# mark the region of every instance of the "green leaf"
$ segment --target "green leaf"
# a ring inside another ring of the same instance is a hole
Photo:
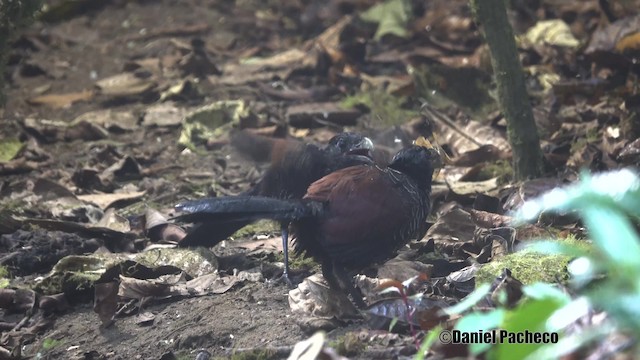
[[[497,328],[502,324],[507,313],[507,311],[503,309],[497,309],[487,312],[476,312],[468,314],[461,318],[456,324],[455,329],[464,332],[469,332],[486,331]]]
[[[535,199],[528,201],[514,214],[518,221],[528,221],[536,219],[540,213],[547,211],[563,212],[576,210],[581,211],[588,207],[617,207],[634,216],[640,216],[640,179],[636,173],[629,169],[623,169],[616,171],[612,171],[591,176],[587,173],[582,173],[582,179],[580,183],[561,188],[554,189]]]
[[[541,332],[545,331],[545,323],[548,317],[565,304],[553,298],[547,298],[539,300],[530,300],[523,303],[513,310],[508,312],[502,325],[502,328],[510,333],[522,333],[526,331],[533,332]],[[542,344],[528,343],[516,343],[505,341],[502,343],[497,344],[492,352],[496,355],[498,359],[523,359],[530,354],[542,347]]]
[[[8,138],[10,139],[5,139],[0,142],[0,162],[7,162],[13,159],[20,151],[25,145],[15,138]]]
[[[475,305],[479,301],[489,293],[490,289],[490,284],[484,284],[476,289],[476,290],[467,296],[459,303],[455,305],[445,309],[443,311],[449,315],[459,314],[469,309]]]
[[[587,227],[594,242],[605,256],[611,260],[610,265],[622,268],[626,271],[631,271],[636,274],[640,274],[640,241],[633,227],[627,217],[618,209],[611,207],[603,207],[590,205],[580,210],[583,215]]]
[[[590,342],[598,339],[602,340],[603,339],[614,330],[611,326],[605,324],[605,325],[593,328],[589,328],[574,335],[562,338],[555,344],[550,344],[539,348],[533,353],[526,357],[527,360],[534,360],[559,359],[566,355],[572,354],[583,346]],[[510,359],[516,357],[508,357]]]
[[[407,28],[411,15],[411,2],[408,0],[388,0],[376,5],[361,14],[361,19],[368,22],[378,23],[378,27],[374,37],[377,41],[385,35],[390,34],[403,38],[410,36]]]
[[[497,328],[501,326],[507,313],[507,311],[503,309],[498,309],[484,313],[477,312],[466,315],[457,322],[455,329],[464,332],[472,332],[476,333],[480,331],[486,332]],[[471,343],[469,347],[470,352],[475,355],[479,354],[488,350],[493,345],[488,343]]]
[[[568,304],[571,300],[570,296],[566,293],[562,291],[555,285],[547,283],[542,283],[540,282],[525,286],[522,289],[523,293],[528,297],[532,299],[540,300],[545,299],[552,299],[563,305]]]
[[[587,297],[579,297],[564,305],[553,313],[546,321],[545,329],[548,331],[557,331],[565,328],[579,319],[580,317],[587,316],[592,309],[591,303]]]
[[[531,251],[544,254],[561,254],[574,257],[580,257],[588,255],[589,253],[585,248],[564,242],[550,240],[546,241],[538,241],[530,244],[525,247],[524,250]]]
[[[388,331],[391,332],[397,324],[399,320],[397,317],[393,317],[390,322]]]
[[[430,331],[423,341],[418,352],[414,358],[414,360],[424,360],[427,350],[431,348],[435,343],[443,329],[441,325],[438,325]]]

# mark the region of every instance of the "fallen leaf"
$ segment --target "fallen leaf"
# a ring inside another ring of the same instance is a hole
[[[103,327],[107,327],[112,323],[118,307],[117,301],[117,297],[119,285],[118,282],[113,282],[94,284],[94,302],[93,309],[95,313],[97,313],[102,323]]]
[[[11,160],[24,148],[25,144],[21,143],[17,138],[8,138],[1,141],[0,146],[0,162],[7,162]]]
[[[100,89],[102,94],[118,97],[123,97],[143,94],[155,87],[156,83],[153,79],[146,74],[126,73],[122,73],[97,81],[96,86]]]
[[[94,97],[94,92],[90,90],[85,90],[81,92],[61,94],[56,94],[44,95],[33,98],[27,100],[27,102],[33,105],[43,105],[51,107],[56,109],[61,108],[65,108],[69,107],[74,103],[80,101],[88,101]]]
[[[106,209],[114,205],[115,202],[126,200],[136,200],[141,198],[147,191],[134,191],[132,192],[119,193],[105,194],[99,194],[79,195],[77,199],[95,204],[101,208]]]
[[[554,20],[540,21],[534,26],[528,30],[524,37],[529,43],[536,45],[549,45],[574,48],[578,46],[579,42],[573,35],[568,25],[563,20],[555,19]]]

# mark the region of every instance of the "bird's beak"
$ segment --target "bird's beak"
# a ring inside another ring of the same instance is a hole
[[[435,133],[433,134],[434,140],[433,144],[428,140],[422,136],[416,139],[413,143],[414,145],[423,147],[428,148],[433,157],[432,162],[435,168],[442,168],[446,165],[452,165],[453,162],[446,152],[438,143]]]
[[[349,148],[348,154],[353,155],[361,155],[369,157],[371,157],[371,154],[374,148],[374,145],[370,138],[366,137],[364,137],[361,141],[356,144],[350,149]]]
[[[429,140],[422,136],[419,136],[413,143],[414,145],[424,147],[428,149],[430,149],[434,148],[434,147]]]

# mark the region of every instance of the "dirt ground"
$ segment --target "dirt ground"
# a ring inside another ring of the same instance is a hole
[[[93,89],[95,80],[120,73],[132,60],[163,55],[169,38],[188,42],[191,37],[203,38],[207,49],[220,50],[213,62],[220,62],[236,56],[251,47],[258,53],[284,49],[303,40],[294,29],[285,31],[282,26],[286,14],[274,13],[273,6],[259,1],[215,1],[193,0],[125,1],[117,0],[89,6],[60,20],[46,23],[38,21],[24,31],[23,43],[16,44],[16,52],[24,55],[18,64],[11,64],[15,70],[8,93],[8,102],[3,112],[2,136],[8,138],[23,130],[19,124],[26,118],[69,121],[86,112],[105,108],[139,115],[153,100],[141,99],[116,101],[99,96],[88,101],[79,101],[70,106],[38,106],[26,101],[40,93],[63,94]],[[22,353],[37,359],[172,359],[193,359],[201,348],[209,351],[214,358],[227,358],[233,349],[271,348],[275,353],[269,358],[285,358],[295,343],[307,337],[290,312],[287,300],[288,289],[282,285],[271,286],[264,283],[248,283],[223,294],[156,303],[144,307],[144,312],[156,314],[152,325],[138,324],[138,315],[122,316],[108,329],[102,329],[90,303],[80,303],[56,319],[53,326],[22,347]],[[155,179],[184,179],[190,174],[214,174],[220,168],[215,165],[225,158],[227,169],[232,169],[230,178],[239,177],[244,179],[236,185],[231,180],[226,190],[232,193],[244,189],[256,176],[255,165],[234,158],[227,148],[204,154],[182,156],[176,143],[180,128],[157,127],[110,134],[108,143],[120,152],[140,157],[164,169],[154,175]],[[50,158],[29,175],[13,175],[8,182],[43,177],[67,183],[69,173],[91,161],[91,152],[103,149],[101,144],[87,147],[83,140],[45,141],[39,145]],[[215,87],[203,80],[201,90],[205,97],[190,105],[189,101],[180,105],[187,108],[217,100],[244,98],[255,99],[255,90],[246,86]],[[148,202],[169,207],[180,199],[183,183],[157,180],[162,183],[150,197]],[[173,35],[143,36],[171,29],[183,29],[193,25],[207,25],[204,31]],[[38,69],[35,75],[18,74],[25,62]],[[47,5],[56,6],[63,2],[47,1]],[[28,283],[33,277],[21,280]],[[256,14],[265,15],[256,20]],[[318,30],[310,30],[311,36]]]
[[[59,347],[43,354],[45,358],[55,359],[59,358],[92,359],[104,358],[113,359],[159,359],[165,354],[173,353],[182,358],[195,358],[199,349],[205,349],[215,356],[229,357],[233,348],[244,348],[287,347],[303,339],[305,336],[290,314],[287,301],[287,289],[283,287],[267,287],[262,284],[253,284],[222,295],[209,296],[150,306],[143,311],[155,313],[156,318],[152,325],[146,326],[136,324],[136,315],[120,319],[111,327],[101,330],[96,325],[96,316],[90,306],[82,306],[58,319],[53,329],[43,336],[49,338],[58,339],[62,342]],[[94,352],[91,356],[85,355]]]
[[[529,181],[513,182],[512,151],[496,101],[488,50],[466,0],[427,1],[326,0],[47,0],[39,19],[16,35],[8,58],[5,108],[0,109],[0,340],[0,358],[67,359],[286,359],[295,345],[320,329],[328,330],[328,346],[353,359],[411,359],[421,338],[399,324],[397,333],[388,331],[388,322],[411,317],[397,298],[370,305],[384,321],[313,322],[292,312],[287,286],[269,281],[282,273],[279,231],[274,225],[254,228],[213,249],[222,283],[236,279],[218,294],[170,296],[121,296],[135,307],[117,314],[111,327],[94,304],[100,282],[87,285],[72,277],[55,291],[40,285],[58,261],[80,255],[134,256],[174,246],[186,232],[166,219],[175,215],[174,206],[185,199],[238,194],[257,182],[266,167],[264,153],[241,155],[230,143],[230,132],[240,128],[256,134],[322,143],[340,131],[355,130],[370,136],[385,160],[419,136],[437,133],[452,162],[434,179],[427,235],[404,248],[400,256],[374,269],[394,280],[419,279],[418,294],[420,336],[444,321],[438,310],[456,303],[474,290],[476,279],[517,290],[513,303],[495,305],[493,293],[482,299],[492,306],[515,306],[525,280],[553,282],[564,278],[566,263],[559,264],[561,276],[548,269],[515,274],[498,267],[479,273],[512,252],[520,242],[547,236],[584,238],[584,226],[573,217],[510,228],[510,213],[535,196],[579,179],[581,170],[603,171],[640,163],[637,36],[621,39],[620,34],[637,34],[638,7],[627,1],[513,1],[508,14],[518,35],[536,27],[518,47],[545,159],[545,175]],[[319,265],[293,257],[297,281],[319,271]],[[468,345],[430,349],[435,358],[465,357]],[[181,267],[154,269],[144,280],[175,274]],[[120,287],[130,275],[126,268],[109,279]],[[19,151],[5,159],[11,147],[19,143]],[[376,3],[378,14],[367,12]]]

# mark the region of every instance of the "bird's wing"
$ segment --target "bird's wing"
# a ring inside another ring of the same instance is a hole
[[[292,139],[286,139],[269,137],[256,134],[243,130],[235,132],[231,136],[231,145],[241,154],[256,162],[278,162],[283,158],[286,153],[300,151],[304,145],[302,142]]]
[[[374,166],[356,166],[337,171],[313,183],[308,189],[305,199],[326,203],[326,210],[320,222],[323,238],[315,240],[321,242],[324,249],[335,260],[353,261],[361,256],[370,260],[385,256],[402,241],[401,237],[406,237],[405,231],[419,202],[401,186],[392,180],[388,171]]]

